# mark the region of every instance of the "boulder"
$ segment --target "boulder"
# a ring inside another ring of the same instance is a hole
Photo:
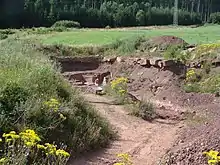
[[[121,57],[117,57],[116,60],[118,63],[124,62],[124,59]]]
[[[117,57],[104,57],[102,61],[105,62],[114,63],[116,61]]]
[[[150,60],[143,58],[141,58],[138,62],[139,65],[144,66],[150,66]]]

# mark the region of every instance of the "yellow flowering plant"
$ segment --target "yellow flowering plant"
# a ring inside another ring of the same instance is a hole
[[[38,165],[43,164],[47,165],[51,164],[58,165],[65,165],[69,159],[70,155],[69,153],[62,149],[58,149],[55,145],[48,143],[43,144],[45,145],[40,144],[38,143],[42,141],[41,140],[37,133],[36,134],[34,130],[28,129],[18,134],[14,131],[12,131],[8,133],[4,133],[2,137],[1,142],[4,146],[4,151],[3,155],[0,159],[0,164],[4,165],[8,165],[15,164],[22,165],[27,164],[30,160],[31,157],[31,164],[35,164]],[[38,157],[41,156],[40,158]]]
[[[195,52],[196,57],[198,58],[198,56],[199,56],[209,53],[213,52],[220,48],[220,43],[212,43],[208,44],[202,44],[197,46]]]
[[[117,154],[117,157],[120,159],[119,162],[112,164],[115,165],[133,165],[132,161],[131,160],[130,155],[126,153],[121,153],[123,154]]]
[[[127,94],[128,90],[127,92],[128,86],[127,87],[128,79],[124,77],[120,77],[115,79],[111,82],[111,90],[112,90],[114,95],[118,97],[121,101],[119,102],[124,102],[126,98]]]
[[[208,165],[218,165],[220,163],[220,159],[219,152],[217,151],[211,150],[207,152],[203,152],[203,154],[207,156],[208,160]]]
[[[66,121],[66,116],[62,113],[61,108],[61,104],[57,99],[51,98],[50,100],[43,102],[43,105],[41,113],[43,113],[44,116],[47,116],[47,121],[50,121],[47,123],[50,123],[48,127],[47,125],[48,130],[50,128],[55,128],[62,123],[65,119]]]
[[[48,101],[47,101],[44,103],[45,105],[46,106],[50,109],[54,111],[57,111],[59,109],[60,105],[59,101],[56,99],[52,98]]]

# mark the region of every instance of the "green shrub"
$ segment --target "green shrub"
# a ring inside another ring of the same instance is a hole
[[[59,27],[74,28],[80,28],[80,26],[81,26],[79,22],[66,20],[60,20],[62,21],[58,21],[53,24],[52,27]]]
[[[112,44],[110,46],[111,49],[115,49],[116,50],[120,53],[124,54],[125,53],[132,53],[136,51],[136,49],[137,51],[142,42],[144,42],[146,40],[144,36],[132,36],[134,37],[130,37],[122,40],[118,40]]]
[[[216,12],[211,14],[210,15],[209,22],[212,23],[216,24],[220,24],[220,12]]]
[[[5,30],[0,30],[0,32],[1,34],[10,35],[15,33],[16,32],[12,29],[3,29]]]
[[[48,28],[42,27],[38,27],[40,28],[36,28],[28,29],[27,33],[28,31],[28,34],[46,34],[54,32],[60,32],[67,31],[69,30],[65,27],[52,27]]]
[[[0,40],[2,40],[8,38],[8,35],[0,33]]]
[[[20,132],[27,128],[36,130],[43,142],[55,143],[59,146],[64,144],[68,146],[68,150],[72,150],[75,152],[81,152],[100,147],[106,144],[113,137],[113,133],[105,120],[98,115],[92,106],[85,101],[79,92],[79,91],[71,87],[62,77],[59,72],[59,68],[56,68],[56,65],[40,52],[36,50],[36,46],[33,41],[19,40],[13,40],[9,39],[5,42],[2,42],[0,46],[0,99],[1,103],[0,110],[0,120],[1,130],[8,133],[11,129]],[[8,115],[7,112],[12,112],[14,115]],[[51,104],[51,100],[55,100]]]
[[[183,51],[183,46],[177,45],[172,45],[174,46],[169,46],[165,51],[163,55],[165,59],[170,59],[177,60],[182,62],[186,62],[189,58],[190,60],[191,54],[186,52],[186,53],[181,52]]]
[[[56,145],[47,143],[43,144],[39,142],[41,142],[41,138],[34,132],[36,131],[29,129],[27,129],[23,131],[19,133],[18,133],[14,131],[10,131],[9,133],[4,133],[1,139],[0,140],[1,145],[4,145],[5,149],[0,159],[0,163],[5,165],[14,164],[20,165],[29,164],[40,165],[42,164],[47,165],[52,164],[61,165],[59,164],[65,165],[69,159],[70,155],[69,153],[62,149],[57,149]]]
[[[155,108],[153,103],[149,101],[141,101],[136,104],[132,106],[132,112],[131,114],[136,116],[139,117],[140,117],[145,120],[150,121],[154,119],[157,115],[156,116]]]

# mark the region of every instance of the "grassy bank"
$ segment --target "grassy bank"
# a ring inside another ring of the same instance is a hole
[[[0,118],[1,132],[8,132],[12,130],[19,132],[27,128],[35,130],[40,136],[43,141],[53,143],[54,141],[57,146],[67,145],[69,151],[73,151],[73,153],[81,152],[100,147],[106,144],[112,138],[113,134],[106,121],[98,115],[92,106],[85,101],[78,91],[70,87],[70,85],[65,81],[63,79],[59,73],[59,69],[43,54],[36,50],[35,46],[32,41],[20,40],[8,40],[0,44]]]
[[[145,37],[149,37],[165,35],[171,35],[176,36],[182,38],[187,42],[192,44],[196,44],[214,42],[218,42],[220,33],[218,33],[219,29],[219,25],[211,25],[207,26],[204,26],[196,28],[183,27],[177,28],[166,28],[162,29],[140,30],[136,29],[114,30],[102,30],[96,29],[76,30],[65,32],[50,34],[46,37],[42,38],[42,43],[45,44],[53,44],[76,45],[81,46],[90,45],[104,45],[112,43],[116,40],[119,39],[123,39],[133,37],[131,36],[144,35]]]

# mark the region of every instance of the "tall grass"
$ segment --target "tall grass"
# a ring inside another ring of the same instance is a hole
[[[8,40],[0,44],[0,119],[1,131],[6,132],[11,131],[9,130],[21,131],[27,128],[34,129],[40,136],[43,140],[51,143],[54,142],[58,145],[62,145],[64,144],[68,146],[68,151],[81,152],[100,147],[106,144],[113,137],[113,133],[105,120],[98,115],[94,109],[80,94],[77,90],[72,88],[61,76],[59,72],[59,68],[43,54],[35,49],[36,47],[32,41],[22,40],[12,40]],[[52,98],[60,102],[57,111],[47,107],[45,103]]]

